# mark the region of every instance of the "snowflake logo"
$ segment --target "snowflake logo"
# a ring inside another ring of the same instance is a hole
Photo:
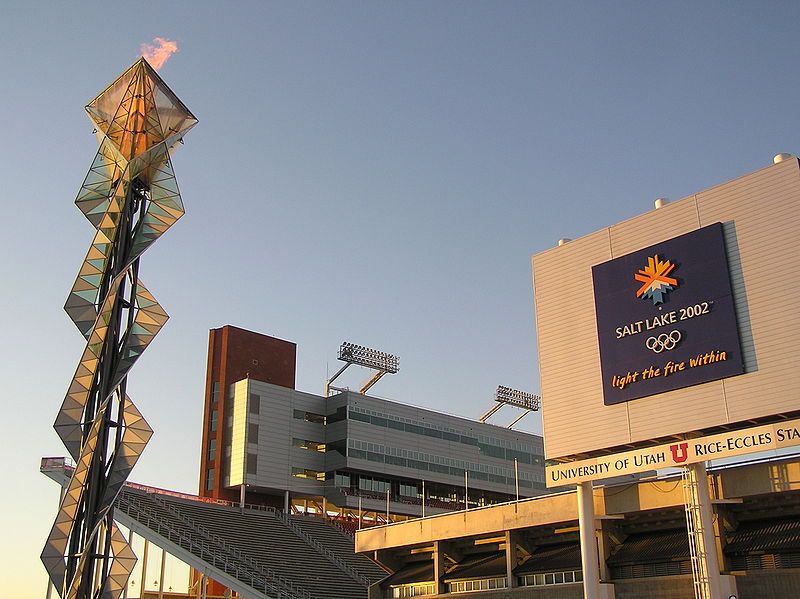
[[[655,305],[663,303],[666,293],[678,287],[678,280],[672,277],[668,276],[677,266],[668,260],[661,260],[657,254],[652,257],[648,257],[648,261],[647,265],[644,269],[640,269],[633,277],[644,284],[636,292],[636,297],[651,299]]]

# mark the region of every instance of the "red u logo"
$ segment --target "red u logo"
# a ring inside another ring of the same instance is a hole
[[[679,463],[686,461],[688,457],[688,443],[684,442],[685,443],[675,444],[670,446],[670,451],[671,451],[674,462]]]

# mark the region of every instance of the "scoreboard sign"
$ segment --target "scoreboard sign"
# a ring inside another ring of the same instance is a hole
[[[744,371],[723,234],[722,223],[711,225],[595,266],[592,270],[602,377],[604,404],[610,405],[740,374]]]
[[[596,458],[546,466],[546,486],[552,487],[666,468],[680,467],[713,459],[724,459],[760,451],[776,450],[800,445],[800,419],[734,431],[661,445],[647,447],[622,453],[601,456]]]

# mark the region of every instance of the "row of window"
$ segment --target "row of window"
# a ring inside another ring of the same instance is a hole
[[[212,405],[217,404],[219,397],[219,392],[220,382],[212,382],[211,391],[211,401]]]
[[[462,432],[461,431],[447,426],[435,424],[403,417],[392,414],[383,413],[353,405],[349,406],[351,412],[354,412],[379,417],[409,424],[413,424],[423,427],[451,433],[458,435]]]
[[[351,480],[356,482],[358,491],[384,495],[386,491],[391,489],[392,484],[390,480],[385,479],[336,471],[333,477],[336,486],[347,491],[352,489]],[[419,483],[396,481],[397,498],[402,502],[404,498],[420,500],[422,495]],[[437,501],[449,503],[463,501],[463,496],[459,496],[460,489],[444,494],[439,494],[429,489],[426,493],[425,501]],[[470,502],[479,505],[484,505],[492,502],[485,497],[480,497]]]
[[[533,445],[526,443],[512,443],[507,440],[504,444],[530,448],[530,450],[508,448],[479,440],[490,438],[482,436],[478,438],[455,433],[440,429],[445,427],[436,428],[429,424],[379,413],[350,406],[348,418],[378,426],[399,430],[410,433],[443,439],[477,447],[484,454],[500,459],[511,461],[515,459],[521,463],[530,464],[542,464],[542,457],[532,453]],[[495,442],[502,443],[499,439],[491,438]]]
[[[504,439],[478,434],[478,440],[480,444],[486,444],[513,450],[525,452],[534,454],[543,452],[543,446],[515,440]]]
[[[499,477],[514,478],[514,471],[503,467],[480,463],[475,463],[443,456],[418,452],[401,448],[389,447],[379,444],[352,439],[348,439],[348,446],[360,450],[382,454],[389,456],[398,457],[451,467],[462,471],[467,468],[472,471],[495,475]],[[535,475],[526,471],[520,472],[520,478],[528,480],[535,479]]]
[[[357,406],[349,406],[350,413],[359,413],[379,418],[416,426],[425,429],[440,431],[443,433],[450,433],[450,436],[441,436],[444,438],[455,441],[461,441],[461,438],[467,437],[467,443],[473,445],[480,443],[530,453],[536,453],[537,449],[534,444],[514,440],[502,439],[495,437],[491,437],[479,434],[477,438],[471,437],[456,429],[423,421],[411,419],[367,409]]]
[[[388,599],[393,599],[431,595],[436,593],[435,585],[432,583],[423,583],[417,584],[399,585],[390,587],[386,590],[385,597]]]
[[[525,575],[518,578],[520,586],[539,586],[576,583],[582,582],[582,570],[568,571]],[[471,592],[507,588],[507,577],[490,578],[456,581],[448,583],[448,592],[453,593]],[[390,599],[431,595],[436,594],[435,584],[431,582],[423,582],[391,586],[386,589],[383,597]]]
[[[391,485],[390,481],[382,479],[360,476],[359,479],[359,489],[379,493],[385,493],[390,490]]]
[[[260,414],[260,401],[261,399],[259,395],[251,393],[248,405],[249,412],[256,415]],[[216,410],[211,411],[210,432],[216,432],[218,425],[218,411]],[[227,424],[228,428],[232,426],[233,406],[233,402],[228,402],[226,408]],[[216,404],[218,397],[218,383],[212,383],[212,402]]]
[[[538,586],[564,584],[582,582],[583,578],[581,569],[568,571],[526,575],[519,578],[519,582],[521,586]]]
[[[334,415],[328,416],[294,409],[294,418],[325,425],[347,418],[379,426],[401,430],[405,432],[438,438],[478,447],[485,454],[501,459],[514,460],[527,464],[542,463],[542,459],[536,452],[534,444],[481,435],[477,437],[461,434],[458,430],[448,427],[374,411],[355,406],[341,406]]]
[[[353,449],[348,449],[347,452],[348,457],[382,463],[429,472],[436,472],[453,476],[463,477],[464,471],[455,468],[403,458],[399,458]],[[514,485],[514,479],[472,471],[470,469],[469,474],[472,479],[494,482],[498,484],[509,485]],[[519,480],[519,486],[526,488],[544,488],[544,483],[537,483],[527,480]]]
[[[515,485],[514,471],[508,469],[438,456],[397,448],[388,448],[382,445],[348,438],[347,456],[349,457],[426,471],[435,472],[452,476],[463,476],[465,469],[469,472],[469,476],[477,480],[483,480],[505,485]],[[533,488],[536,483],[543,484],[543,477],[535,473],[521,471],[519,475],[519,487]],[[503,474],[495,474],[498,470]]]
[[[500,577],[496,578],[458,581],[448,583],[448,589],[450,593],[465,592],[469,592],[496,589],[502,589],[507,587],[507,581],[505,577]]]

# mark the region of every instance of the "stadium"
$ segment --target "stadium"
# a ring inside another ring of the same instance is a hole
[[[126,392],[126,374],[166,321],[166,314],[137,278],[139,256],[183,214],[168,155],[197,121],[142,58],[91,103],[88,111],[105,137],[77,202],[98,231],[67,302],[67,311],[88,342],[55,425],[70,456],[42,458],[41,470],[65,489],[42,559],[59,594],[132,597],[133,536],[141,538],[162,552],[159,596],[276,598],[517,597],[608,599],[798,597],[800,586],[800,459],[789,453],[800,444],[800,419],[796,391],[800,386],[793,341],[800,331],[790,276],[797,258],[800,164],[794,156],[779,153],[770,166],[674,202],[658,201],[654,210],[537,254],[532,260],[544,438],[476,420],[383,399],[366,393],[383,376],[400,370],[397,356],[345,342],[338,359],[375,372],[358,391],[334,386],[335,374],[321,396],[295,390],[295,344],[228,326],[210,332],[198,496],[126,481],[152,432]],[[192,569],[190,588],[177,594],[162,587],[167,553]],[[534,395],[521,403],[500,393],[497,402],[535,411]],[[137,595],[146,597],[144,566]]]

